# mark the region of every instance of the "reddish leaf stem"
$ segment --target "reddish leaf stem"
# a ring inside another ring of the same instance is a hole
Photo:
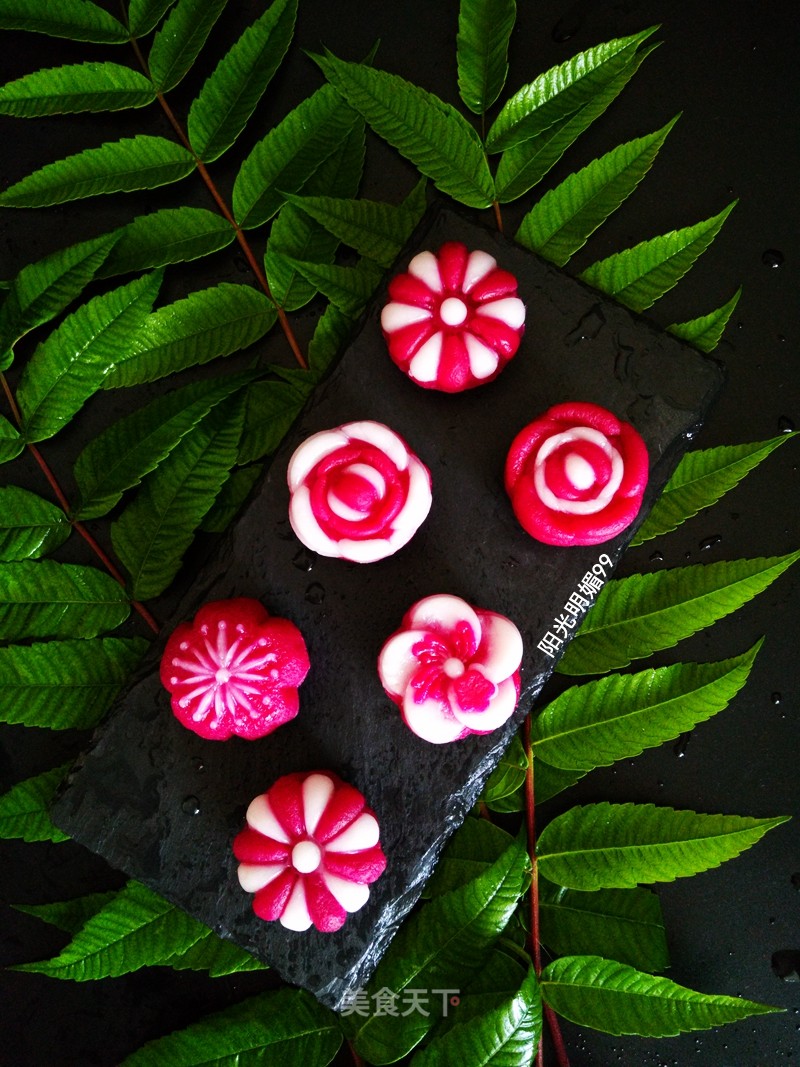
[[[353,1061],[354,1067],[365,1067],[365,1062],[356,1051],[352,1043],[353,1042],[348,1041],[348,1047]]]

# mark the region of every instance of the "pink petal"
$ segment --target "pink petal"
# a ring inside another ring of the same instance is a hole
[[[306,832],[303,809],[302,788],[304,775],[297,773],[292,773],[284,776],[276,781],[269,789],[267,795],[269,804],[277,819],[285,829],[291,840],[304,836]]]
[[[305,891],[305,879],[298,876],[291,892],[280,916],[280,924],[288,929],[298,932],[302,932],[308,929],[312,923]]]
[[[422,739],[435,744],[448,743],[465,737],[469,731],[458,721],[441,702],[433,700],[416,703],[413,697],[406,696],[402,706],[402,716],[408,727]]]
[[[491,700],[485,711],[469,711],[454,707],[454,715],[459,724],[470,732],[477,733],[489,733],[503,725],[512,716],[518,701],[519,692],[515,679],[507,679],[498,686],[495,696]]]
[[[305,879],[305,898],[310,918],[317,929],[326,933],[338,931],[343,925],[347,917],[347,912],[328,888],[322,876],[317,873],[308,875]]]
[[[376,817],[369,811],[363,811],[348,825],[326,841],[326,856],[332,853],[350,852],[361,851],[375,846],[379,839],[379,827]]]
[[[362,794],[355,788],[347,783],[337,781],[337,788],[319,820],[315,834],[316,840],[321,844],[325,844],[339,834],[357,818],[365,808],[365,800]]]
[[[387,864],[386,858],[380,846],[376,845],[355,853],[339,853],[330,851],[326,852],[324,863],[324,869],[327,873],[352,882],[363,883],[372,883],[383,873]]]
[[[418,667],[417,657],[413,652],[413,648],[427,637],[426,631],[418,629],[401,630],[387,640],[379,654],[378,669],[381,683],[388,696],[397,703],[400,702],[412,676]]]
[[[240,832],[235,838],[233,844],[233,853],[237,860],[247,863],[256,864],[288,863],[290,852],[286,843],[274,840],[248,827]]]
[[[513,622],[506,617],[497,613],[479,610],[478,614],[481,621],[482,641],[473,662],[481,664],[483,671],[490,680],[497,684],[514,674],[520,667],[523,651],[523,641],[519,630]]]
[[[297,874],[290,868],[256,892],[253,901],[253,910],[262,920],[271,921],[279,919],[291,895],[297,880]]]

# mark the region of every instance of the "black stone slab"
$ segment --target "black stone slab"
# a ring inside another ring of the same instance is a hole
[[[542,546],[528,537],[515,520],[501,482],[505,455],[515,432],[550,405],[567,400],[593,400],[633,423],[644,437],[651,457],[651,477],[641,522],[723,385],[720,365],[499,236],[444,208],[432,213],[396,265],[402,270],[413,253],[454,238],[487,250],[516,275],[527,309],[527,328],[520,352],[494,383],[461,395],[447,396],[420,389],[405,378],[388,359],[379,329],[380,294],[362,327],[279,451],[249,504],[166,630],[209,600],[241,595],[260,597],[271,612],[294,620],[306,638],[313,667],[301,690],[301,712],[293,722],[262,741],[205,742],[176,723],[157,677],[161,642],[104,724],[55,805],[54,819],[69,835],[275,967],[286,980],[308,988],[334,1009],[351,990],[363,985],[423,886],[445,842],[461,822],[556,662],[536,647],[569,597],[604,552],[615,565],[635,528],[603,546],[567,549]],[[334,770],[362,790],[379,817],[388,866],[366,905],[337,934],[295,933],[257,919],[238,884],[230,846],[250,800],[286,772],[316,768]],[[375,666],[379,648],[413,600],[444,591],[510,616],[520,628],[525,644],[522,697],[516,718],[498,733],[443,746],[430,745],[411,734],[381,690]],[[429,518],[408,546],[387,560],[365,566],[311,556],[295,538],[288,523],[285,472],[289,455],[308,433],[367,417],[385,422],[405,437],[432,472],[434,501]]]

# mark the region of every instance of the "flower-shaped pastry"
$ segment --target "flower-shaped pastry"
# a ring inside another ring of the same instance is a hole
[[[648,477],[648,454],[642,438],[632,426],[596,404],[585,402],[573,402],[554,406],[523,429],[513,441],[506,461],[505,484],[518,520],[528,533],[541,542],[559,546],[588,545],[601,543],[614,537],[632,523],[640,508]]]
[[[503,615],[473,607],[457,596],[438,594],[423,599],[414,604],[405,615],[400,629],[386,641],[379,655],[378,670],[383,687],[389,697],[400,709],[403,719],[412,731],[425,740],[434,743],[445,743],[461,739],[473,733],[486,734],[503,725],[513,713],[519,699],[522,638],[516,626]]]
[[[249,739],[261,738],[295,717],[299,708],[298,687],[306,676],[310,665],[305,642],[298,628],[289,620],[270,616],[260,601],[250,598],[235,598],[229,600],[209,602],[200,609],[192,623],[182,623],[172,632],[162,656],[160,674],[162,683],[170,693],[172,710],[182,724],[202,737],[213,740],[226,740],[234,735]]]
[[[313,434],[298,447],[290,460],[287,475],[291,495],[289,517],[293,530],[307,548],[322,555],[363,563],[376,561],[394,553],[408,542],[428,515],[432,501],[430,472],[396,433],[383,424],[372,421],[358,421]]]
[[[349,914],[362,908],[370,895],[369,885],[383,873],[387,861],[380,846],[378,821],[360,792],[328,771],[289,774],[276,781],[266,793],[258,796],[249,804],[246,816],[247,826],[233,841],[234,856],[239,860],[238,877],[243,890],[254,894],[253,909],[260,918],[279,923],[290,930],[305,931],[313,925],[323,933],[339,930]]]
[[[459,392],[493,380],[516,353],[524,330],[525,306],[517,296],[517,280],[512,274],[498,267],[495,259],[483,250],[470,251],[461,242],[448,242],[439,249],[438,255],[426,250],[413,257],[406,273],[395,276],[389,284],[390,301],[383,307],[380,324],[392,359],[417,385],[450,393]]]

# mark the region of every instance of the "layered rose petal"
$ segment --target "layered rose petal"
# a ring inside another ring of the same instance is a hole
[[[595,404],[576,402],[555,406],[522,430],[513,441],[506,460],[505,483],[515,513],[523,528],[536,539],[548,544],[562,546],[598,544],[613,538],[633,522],[639,511],[647,483],[649,462],[645,444],[636,430],[609,411]]]
[[[349,914],[364,906],[369,896],[369,886],[384,872],[387,860],[379,844],[379,825],[373,812],[367,806],[362,794],[329,771],[287,774],[251,802],[246,813],[247,826],[233,840],[233,854],[239,862],[238,877],[243,890],[254,894],[253,909],[261,919],[280,922],[285,928],[301,933],[313,926],[324,933],[339,930]]]
[[[162,657],[160,671],[161,681],[170,694],[172,710],[181,723],[202,737],[213,740],[225,740],[234,735],[250,739],[263,737],[294,717],[299,709],[298,689],[310,667],[306,645],[298,628],[288,620],[271,617],[259,601],[248,597],[204,604],[191,623],[181,623],[169,638]]]
[[[364,563],[386,558],[408,543],[427,516],[432,502],[430,473],[395,432],[380,423],[364,420],[314,434],[301,444],[290,459],[287,475],[290,492],[289,516],[293,530],[306,547],[322,555]]]
[[[519,698],[520,670],[523,649],[521,635],[511,620],[495,612],[474,608],[460,598],[447,594],[437,594],[418,601],[406,612],[400,629],[385,642],[378,657],[378,673],[386,694],[399,708],[406,725],[423,740],[439,744],[460,740],[472,733],[488,733],[503,725],[514,712]]]
[[[390,299],[381,313],[381,325],[391,358],[399,368],[420,386],[450,393],[459,392],[493,380],[517,351],[524,330],[525,306],[517,295],[517,282],[513,275],[498,267],[495,258],[481,250],[470,251],[461,242],[448,242],[441,247],[436,255],[429,251],[420,252],[410,261],[407,272],[394,277],[388,287]]]

